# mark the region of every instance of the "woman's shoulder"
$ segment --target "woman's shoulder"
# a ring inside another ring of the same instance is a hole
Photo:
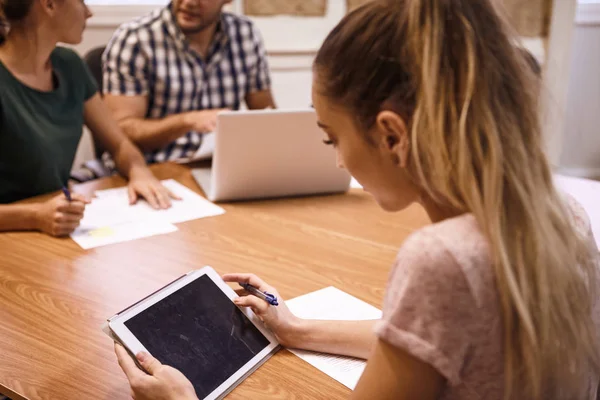
[[[488,242],[475,217],[471,214],[464,214],[462,215],[429,225],[413,233],[405,242],[400,251],[422,253],[424,249],[436,258],[445,259],[449,257],[460,264],[471,258],[483,258],[483,261],[489,262],[489,249]]]
[[[399,250],[392,277],[392,282],[397,279],[402,280],[409,276],[424,281],[426,276],[429,287],[437,287],[439,291],[447,287],[452,287],[452,281],[468,289],[465,295],[474,298],[476,303],[482,304],[488,297],[487,293],[494,283],[490,249],[489,244],[476,219],[472,214],[465,214],[460,216],[427,226],[415,232],[408,237]],[[434,285],[432,280],[439,283]]]
[[[74,50],[61,46],[57,46],[51,54],[51,58],[54,68],[77,68],[82,66],[84,62],[78,54]]]
[[[592,228],[590,219],[586,211],[582,205],[571,195],[567,193],[562,193],[566,207],[575,229],[580,235],[585,237],[591,235]]]

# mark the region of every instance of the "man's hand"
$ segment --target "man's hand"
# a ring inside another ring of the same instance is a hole
[[[229,109],[216,109],[212,110],[208,110],[196,111],[190,112],[185,115],[186,119],[186,123],[192,128],[190,129],[199,133],[207,133],[215,131],[217,122],[217,114],[224,111],[226,111]]]

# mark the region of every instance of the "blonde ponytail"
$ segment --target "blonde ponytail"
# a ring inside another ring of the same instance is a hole
[[[350,14],[329,36],[315,61],[325,95],[349,108],[363,127],[370,127],[384,104],[391,104],[409,123],[411,139],[411,173],[419,186],[436,202],[460,211],[473,213],[490,242],[504,330],[505,376],[505,399],[586,399],[590,390],[584,378],[591,368],[600,376],[599,336],[592,319],[592,301],[598,281],[597,255],[587,241],[586,233],[577,229],[563,198],[556,191],[545,155],[537,105],[537,78],[511,37],[489,0],[390,0],[372,2]]]
[[[480,33],[491,28],[479,22],[474,7],[461,7],[459,2],[429,1],[409,1],[407,36],[421,38],[422,42],[410,51],[417,67],[414,72],[420,86],[411,131],[415,170],[421,184],[434,199],[473,213],[490,241],[497,285],[501,302],[504,330],[506,397],[541,399],[549,395],[557,399],[584,398],[590,393],[582,380],[592,364],[598,372],[598,334],[593,326],[591,303],[594,294],[592,282],[597,282],[597,269],[585,236],[579,234],[553,184],[550,170],[544,153],[534,89],[531,84],[535,79],[501,28],[495,44],[489,47]],[[447,39],[449,24],[455,40]],[[504,62],[494,64],[499,54]]]

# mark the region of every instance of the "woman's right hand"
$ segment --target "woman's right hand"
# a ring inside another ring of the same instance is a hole
[[[288,308],[276,289],[266,283],[254,274],[227,274],[222,277],[225,282],[240,283],[248,283],[261,291],[271,293],[277,297],[279,306],[272,306],[265,301],[259,298],[249,294],[240,296],[234,300],[235,304],[242,307],[250,307],[251,309],[275,335],[280,344],[286,347],[294,347],[294,339],[298,330],[302,320],[295,316]]]
[[[90,204],[90,200],[80,194],[71,193],[71,202],[67,200],[63,193],[43,203],[40,203],[37,207],[35,215],[36,229],[55,237],[65,236],[71,233],[78,227],[83,216],[86,204]]]

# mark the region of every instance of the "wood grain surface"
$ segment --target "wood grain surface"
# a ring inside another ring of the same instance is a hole
[[[219,272],[253,272],[278,288],[282,296],[287,299],[332,285],[381,308],[386,280],[397,249],[409,233],[429,222],[419,206],[397,214],[385,214],[367,193],[354,190],[342,195],[223,204],[227,214],[178,224],[179,232],[84,251],[68,238],[58,240],[39,233],[0,233],[0,392],[16,399],[88,399],[117,400],[131,398],[127,382],[116,362],[111,341],[101,330],[101,325],[108,317],[190,270],[210,265]],[[340,399],[348,396],[349,390],[283,349],[255,372],[229,395],[229,399]],[[171,164],[153,166],[154,173],[161,179],[172,178],[201,193],[187,167]],[[125,185],[121,178],[113,177],[75,187],[75,191],[91,195],[94,190]]]

